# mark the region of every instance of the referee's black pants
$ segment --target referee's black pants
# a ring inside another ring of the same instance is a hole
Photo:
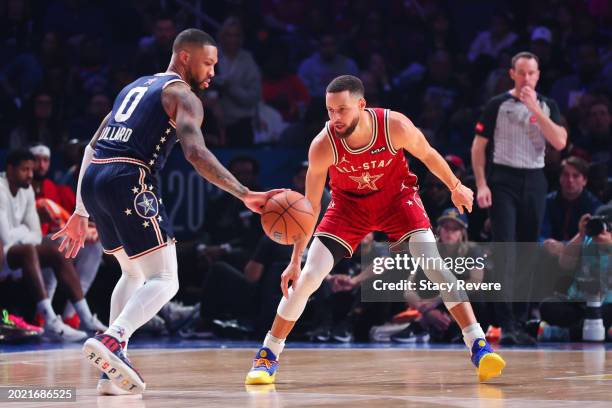
[[[502,328],[512,330],[516,328],[516,322],[527,320],[528,304],[536,259],[535,243],[530,249],[524,244],[513,244],[517,242],[537,242],[545,210],[547,189],[547,182],[543,169],[520,169],[494,164],[488,182],[492,195],[492,206],[490,211],[492,235],[493,242],[508,243],[503,245],[497,245],[494,251],[494,269],[493,278],[502,284],[503,292],[502,299],[494,304],[496,319]]]

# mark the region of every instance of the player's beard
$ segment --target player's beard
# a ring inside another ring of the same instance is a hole
[[[340,139],[344,139],[349,137],[354,131],[359,122],[359,115],[358,115],[345,130],[341,132],[335,129],[336,130],[336,134]]]

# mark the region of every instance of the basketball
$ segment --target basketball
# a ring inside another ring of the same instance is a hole
[[[274,241],[280,244],[287,245],[291,245],[303,238],[313,227],[315,222],[314,211],[310,202],[306,197],[299,193],[294,191],[285,191],[270,198],[267,202],[261,217],[261,221],[264,232]]]

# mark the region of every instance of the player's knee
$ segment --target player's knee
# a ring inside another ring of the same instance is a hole
[[[122,274],[128,279],[144,279],[143,275],[142,274],[138,268],[130,267],[125,267],[127,268],[122,267]]]
[[[309,296],[317,290],[321,284],[324,276],[318,276],[320,275],[311,270],[304,270],[300,276],[295,286],[294,291],[299,292],[304,295]]]

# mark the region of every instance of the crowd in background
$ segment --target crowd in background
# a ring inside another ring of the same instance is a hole
[[[203,2],[203,17],[183,2],[152,0],[107,1],[61,0],[46,1],[6,0],[0,7],[0,148],[9,153],[5,164],[7,185],[32,184],[41,228],[38,239],[19,241],[24,247],[42,245],[53,254],[23,251],[18,261],[6,256],[13,242],[3,235],[3,268],[15,269],[31,260],[22,275],[0,276],[0,306],[14,312],[3,315],[2,327],[20,327],[39,334],[38,326],[26,323],[18,314],[50,331],[61,329],[60,322],[43,319],[50,298],[62,314],[63,323],[75,329],[94,330],[107,317],[110,292],[120,273],[114,260],[103,255],[92,224],[84,261],[61,261],[48,237],[62,224],[49,199],[71,214],[82,149],[109,110],[118,91],[138,77],[166,71],[174,38],[181,29],[197,25],[217,38],[220,59],[211,88],[199,95],[205,107],[204,135],[207,144],[215,148],[243,148],[300,149],[306,158],[307,147],[327,119],[324,98],[326,84],[342,73],[360,76],[365,86],[368,106],[390,108],[406,114],[445,158],[463,183],[475,189],[470,150],[481,109],[491,98],[514,87],[508,72],[513,54],[529,50],[538,57],[541,74],[537,91],[557,102],[569,139],[562,151],[546,148],[545,169],[549,190],[540,238],[542,255],[539,260],[571,277],[552,300],[531,305],[521,323],[534,339],[582,340],[584,319],[603,318],[606,329],[612,325],[612,312],[601,292],[602,307],[596,313],[577,302],[563,308],[563,296],[571,296],[574,272],[582,267],[581,254],[570,243],[583,244],[588,217],[596,213],[610,217],[612,162],[611,112],[612,78],[612,4],[602,0],[489,1],[399,0],[291,0],[229,1]],[[177,333],[185,337],[260,337],[269,327],[280,299],[279,278],[290,256],[291,248],[275,244],[262,233],[258,217],[246,210],[238,200],[222,193],[207,203],[206,221],[199,237],[178,245],[181,288],[177,298],[191,306],[173,302],[140,332]],[[360,303],[359,285],[366,279],[361,254],[341,262],[313,296],[294,336],[319,341],[461,341],[460,333],[434,295],[426,312],[409,304]],[[490,212],[476,207],[467,217],[454,212],[448,189],[415,159],[410,160],[411,170],[419,175],[422,200],[441,242],[454,245],[457,252],[478,254],[491,238]],[[227,168],[250,189],[268,185],[259,178],[260,162],[255,154],[235,157]],[[474,302],[478,318],[491,338],[498,336],[496,318],[487,302]],[[293,176],[291,189],[303,192],[306,164],[298,163],[285,171]],[[360,252],[380,251],[384,237],[372,234],[365,239]],[[61,178],[49,174],[49,160],[59,152],[64,163],[55,163]],[[31,176],[17,174],[16,169],[31,160]],[[484,281],[488,271],[476,270],[466,279]],[[83,295],[101,319],[82,308]],[[601,243],[609,246],[611,237],[602,232]],[[597,256],[609,257],[603,249]]]

